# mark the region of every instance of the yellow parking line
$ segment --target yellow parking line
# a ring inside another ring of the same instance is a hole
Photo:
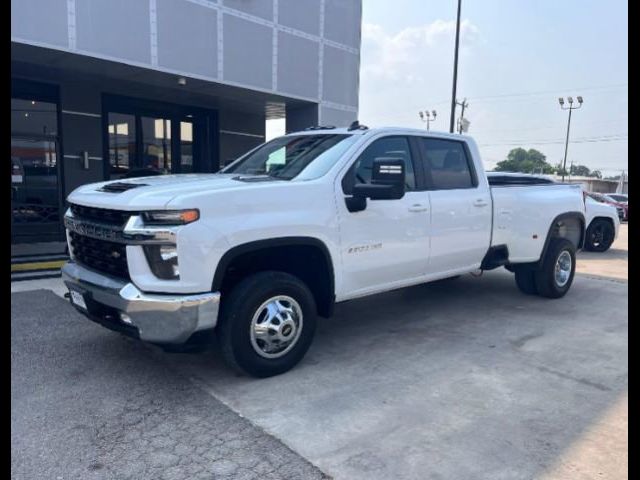
[[[11,264],[11,272],[25,271],[29,271],[44,270],[61,268],[66,262],[66,260],[58,260],[54,261],[38,262],[29,263]]]

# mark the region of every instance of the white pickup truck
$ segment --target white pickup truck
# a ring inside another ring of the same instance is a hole
[[[504,266],[513,273],[520,291],[555,299],[569,291],[575,271],[575,251],[582,247],[585,235],[585,204],[579,185],[539,184],[534,180],[495,174],[489,183],[475,143],[470,137],[402,128],[367,128],[356,123],[348,128],[318,127],[280,137],[254,149],[218,173],[156,176],[83,185],[69,195],[65,222],[71,259],[61,270],[73,305],[89,318],[112,329],[166,347],[213,341],[214,330],[228,363],[246,373],[262,377],[283,373],[300,361],[312,342],[317,316],[330,317],[335,303],[416,284]]]

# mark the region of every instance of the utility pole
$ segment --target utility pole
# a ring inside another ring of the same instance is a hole
[[[437,114],[438,113],[434,110],[430,111],[424,110],[426,111],[419,111],[419,116],[421,120],[427,124],[427,131],[431,130],[430,129],[430,123],[431,121],[435,121]]]
[[[452,91],[451,106],[450,127],[449,132],[452,133],[454,132],[455,115],[456,105],[457,76],[458,62],[459,39],[460,29],[461,1],[462,0],[458,0],[456,32],[455,42],[454,59],[453,82]]]
[[[461,106],[461,115],[459,120],[458,131],[459,134],[462,134],[462,130],[464,115],[465,110],[469,105],[466,100],[466,97],[461,103],[456,100],[455,104]]]
[[[577,96],[579,106],[573,106],[573,97],[567,97],[568,107],[564,106],[565,102],[563,97],[558,98],[561,109],[569,111],[567,129],[565,145],[565,150],[563,164],[562,179],[563,183],[566,171],[566,165],[568,146],[570,129],[571,115],[573,110],[581,108],[583,103],[583,99],[581,96]]]

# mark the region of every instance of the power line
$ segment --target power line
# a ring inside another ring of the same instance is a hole
[[[474,135],[480,134],[491,133],[496,133],[518,131],[518,132],[527,131],[550,130],[556,130],[559,128],[557,125],[549,126],[532,126],[534,127],[525,126],[517,128],[505,129],[476,130],[474,130]],[[619,119],[621,120],[616,120],[601,122],[602,121],[586,122],[582,122],[579,124],[583,127],[585,126],[596,125],[600,126],[603,125],[607,125],[623,123],[625,124],[628,123],[628,119]]]
[[[503,98],[522,97],[555,94],[564,91],[569,90],[592,91],[628,87],[628,83],[623,83],[621,84],[616,84],[596,86],[572,88],[570,89],[558,89],[543,91],[526,92],[502,94],[498,95],[473,96],[467,97],[472,101]],[[440,100],[433,102],[429,102],[433,105],[448,104],[451,100]]]
[[[502,143],[484,144],[478,144],[478,146],[486,147],[487,146],[511,146],[534,145],[552,145],[565,143],[565,140],[553,140],[550,139],[546,140],[514,140]],[[628,141],[628,134],[620,135],[597,137],[585,137],[569,141],[573,144],[588,143],[613,142],[620,141]]]
[[[551,90],[534,92],[514,93],[497,95],[474,97],[470,97],[473,101],[491,99],[505,98],[520,97],[533,96],[546,95],[560,92],[560,89]],[[604,86],[599,86],[576,88],[572,88],[572,90],[581,91],[591,91],[598,90],[619,88],[628,86],[628,82],[623,84],[619,84]]]

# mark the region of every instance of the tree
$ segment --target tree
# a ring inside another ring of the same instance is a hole
[[[587,166],[581,165],[575,165],[570,166],[569,171],[563,169],[561,163],[556,165],[556,171],[557,175],[562,175],[564,171],[564,175],[566,176],[570,175],[575,176],[580,176],[596,178],[601,179],[603,174],[598,170],[591,171]]]
[[[590,176],[590,170],[587,166],[581,165],[572,165],[570,168],[570,173],[571,175],[580,176]]]
[[[537,150],[533,149],[526,150],[522,148],[514,148],[507,154],[507,159],[502,161],[497,164],[494,170],[497,171],[529,173],[537,173],[552,174],[556,170],[551,164],[547,163],[545,155]]]

